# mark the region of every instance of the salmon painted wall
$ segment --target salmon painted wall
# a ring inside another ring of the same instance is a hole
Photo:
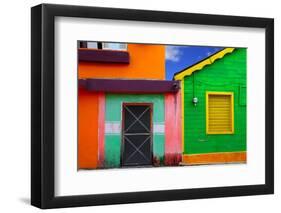
[[[130,57],[130,64],[105,63],[85,62],[80,62],[78,67],[79,71],[78,73],[79,79],[88,78],[109,78],[140,79],[154,79],[165,80],[165,46],[163,45],[132,44],[128,44],[128,50]]]
[[[179,165],[182,159],[182,137],[181,116],[181,93],[180,91],[175,94],[169,93],[165,94],[165,151],[164,164],[168,166]]]
[[[104,166],[104,148],[105,130],[105,93],[100,92],[99,94],[98,92],[98,154],[98,167],[103,168]]]

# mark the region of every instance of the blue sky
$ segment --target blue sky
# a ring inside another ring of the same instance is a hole
[[[178,72],[187,67],[194,64],[211,55],[221,50],[223,48],[219,47],[197,46],[177,46],[167,45],[166,48],[166,57],[165,61],[166,73],[166,79],[168,80],[172,80],[173,78],[174,73]]]

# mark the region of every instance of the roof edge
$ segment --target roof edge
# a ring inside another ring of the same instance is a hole
[[[233,52],[235,48],[224,48],[224,49],[208,57],[202,61],[192,66],[185,69],[179,73],[177,73],[174,77],[175,80],[182,80],[185,76],[189,76],[190,75],[194,72],[202,69],[207,65],[209,65],[213,63],[217,60],[223,58],[226,54],[231,53]]]
[[[180,86],[179,81],[156,80],[143,80],[117,79],[99,79],[89,78],[87,79],[79,79],[79,88],[84,88],[89,91],[93,92],[97,92],[120,93],[148,93],[146,94],[155,93],[177,93],[180,88]]]

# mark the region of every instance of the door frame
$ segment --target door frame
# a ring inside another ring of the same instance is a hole
[[[124,112],[125,106],[149,106],[151,110],[150,111],[150,128],[151,136],[150,145],[150,149],[151,165],[153,165],[153,103],[145,102],[141,103],[133,102],[123,102],[122,105],[121,113],[122,113],[121,117],[122,121],[121,134],[121,150],[120,163],[120,167],[134,167],[133,165],[131,166],[124,166],[123,163],[124,145],[125,147],[124,134],[125,120],[124,118],[125,114]],[[140,166],[135,166],[138,167],[142,167]],[[148,165],[143,165],[146,166]]]

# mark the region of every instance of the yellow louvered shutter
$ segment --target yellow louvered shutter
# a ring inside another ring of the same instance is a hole
[[[233,93],[227,92],[207,92],[207,97],[206,101],[207,101],[206,107],[207,117],[206,115],[207,123],[207,134],[233,134],[234,126],[233,117]]]

